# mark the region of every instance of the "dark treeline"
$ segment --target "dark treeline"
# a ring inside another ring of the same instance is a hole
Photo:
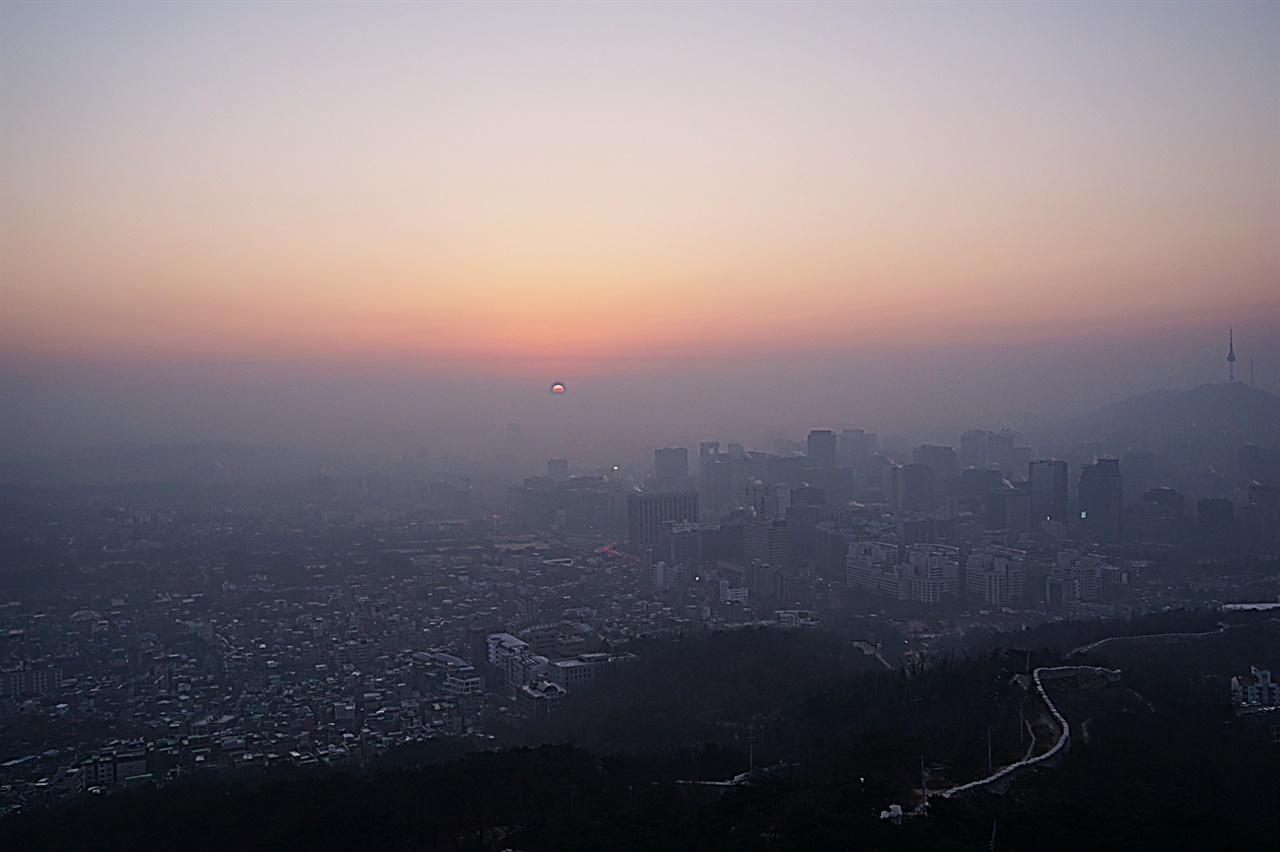
[[[585,693],[546,725],[517,732],[528,738],[559,738],[559,743],[461,755],[445,741],[393,750],[359,776],[339,773],[245,778],[122,793],[55,809],[19,813],[0,824],[0,846],[18,849],[172,849],[359,848],[451,850],[724,849],[985,849],[995,826],[999,848],[1227,848],[1275,834],[1280,793],[1274,729],[1256,720],[1236,720],[1220,692],[1186,689],[1187,679],[1237,653],[1273,658],[1280,637],[1271,621],[1259,617],[1207,651],[1195,642],[1147,647],[1144,656],[1125,644],[1121,683],[1055,683],[1049,690],[1076,730],[1070,750],[1052,766],[1025,772],[1007,784],[955,800],[931,799],[928,818],[908,818],[900,827],[877,817],[889,803],[916,804],[922,763],[932,790],[985,775],[989,734],[995,764],[1013,762],[1027,746],[1019,728],[1020,714],[1035,726],[1044,705],[1012,680],[1025,667],[1026,652],[1007,648],[947,655],[891,672],[830,633],[760,630],[650,643],[629,670]],[[680,779],[729,777],[746,769],[751,748],[758,765],[786,761],[792,767],[775,778],[728,790],[679,784]],[[1053,732],[1040,723],[1036,741],[1046,748]],[[1032,664],[1060,661],[1042,648]],[[1082,634],[1095,634],[1098,624],[1073,625]],[[1128,622],[1111,624],[1117,634],[1138,626]],[[1099,652],[1093,662],[1120,665]]]

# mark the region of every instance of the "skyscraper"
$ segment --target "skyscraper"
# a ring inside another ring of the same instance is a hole
[[[654,453],[655,467],[655,475],[660,484],[671,485],[681,485],[688,476],[688,452],[686,448],[657,448]]]
[[[748,523],[744,531],[744,553],[749,562],[779,566],[790,562],[791,551],[789,526],[787,520],[776,518],[755,518]]]
[[[1033,460],[1028,466],[1028,476],[1031,492],[1031,516],[1033,528],[1047,520],[1066,523],[1068,511],[1068,469],[1067,462],[1053,459]]]
[[[1079,529],[1084,538],[1097,542],[1115,542],[1119,540],[1119,527],[1123,504],[1123,483],[1119,460],[1104,458],[1082,468],[1079,484]]]
[[[663,522],[696,522],[698,517],[698,498],[695,492],[647,492],[630,494],[627,499],[628,541],[631,551],[637,553],[658,543]]]
[[[915,464],[927,466],[932,469],[936,480],[946,480],[955,476],[957,471],[957,459],[953,447],[923,444],[913,448],[913,460]]]
[[[835,467],[836,461],[836,437],[834,431],[823,429],[816,429],[809,432],[807,439],[807,457],[811,466],[825,468]]]
[[[861,429],[843,429],[839,438],[839,453],[840,463],[861,472],[865,466],[867,461],[877,448],[877,437],[875,433],[868,433]]]

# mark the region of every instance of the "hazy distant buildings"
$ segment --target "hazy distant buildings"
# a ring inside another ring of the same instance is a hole
[[[762,518],[751,519],[744,531],[744,550],[746,559],[750,562],[780,566],[788,563],[791,558],[791,538],[788,522],[781,518]]]
[[[1118,460],[1104,458],[1082,468],[1079,484],[1079,529],[1082,537],[1095,542],[1113,543],[1120,541],[1120,521],[1123,508],[1123,481]]]
[[[807,455],[810,466],[821,468],[830,468],[835,467],[837,459],[837,443],[835,434],[831,430],[819,429],[810,431],[807,438]]]
[[[993,606],[1003,606],[1011,603],[1020,602],[1022,598],[1026,556],[1026,552],[1003,547],[991,546],[971,551],[965,565],[966,589],[968,593]]]
[[[846,581],[849,586],[893,597],[900,600],[934,605],[957,594],[959,574],[959,552],[957,548],[933,544],[917,544],[906,547],[903,561],[899,563],[897,546],[888,542],[854,542],[850,547],[847,560]]]
[[[936,479],[934,469],[925,464],[909,464],[891,468],[890,502],[895,510],[907,512],[926,512],[933,509],[937,501]]]
[[[851,588],[858,588],[898,596],[900,589],[895,569],[898,562],[899,551],[897,545],[893,543],[876,541],[855,541],[848,546],[846,569],[846,585]]]
[[[672,566],[694,566],[702,562],[702,531],[700,526],[694,523],[667,522],[661,524],[654,558],[665,562]]]
[[[639,553],[658,544],[663,524],[669,522],[692,523],[698,520],[698,495],[693,492],[644,492],[628,494],[627,503],[628,542],[632,552]]]
[[[1058,554],[1057,561],[1049,579],[1063,584],[1064,591],[1062,601],[1064,606],[1075,603],[1096,601],[1101,593],[1103,577],[1103,571],[1108,566],[1102,557],[1095,555],[1087,555],[1075,550],[1065,550]]]
[[[1015,487],[1003,479],[1000,487],[987,491],[984,496],[984,501],[986,520],[985,527],[989,530],[1012,530],[1018,532],[1026,532],[1031,529],[1033,516],[1031,508],[1031,493],[1024,482]]]
[[[688,452],[686,448],[659,448],[654,451],[655,467],[655,476],[660,481],[680,481],[688,476]]]
[[[914,448],[912,455],[914,464],[927,466],[932,469],[937,480],[943,480],[955,476],[957,471],[957,463],[956,454],[952,447],[927,444],[923,444]]]
[[[1124,454],[1122,466],[1126,493],[1126,502],[1136,499],[1151,487],[1155,476],[1155,464],[1154,455],[1149,452],[1132,451]]]
[[[1216,498],[1206,497],[1197,501],[1197,511],[1196,532],[1201,541],[1212,542],[1224,542],[1232,539],[1234,522],[1234,503],[1228,498],[1222,497]]]
[[[935,604],[945,599],[957,595],[959,578],[959,549],[950,546],[933,544],[915,544],[907,547],[903,571],[908,587],[907,599],[920,603]]]
[[[1010,480],[1016,482],[1021,480],[1031,459],[1031,447],[1015,446],[1016,433],[1006,430],[992,432],[984,430],[972,430],[962,434],[957,460],[961,469],[970,467],[999,469]]]
[[[734,507],[734,456],[728,453],[720,453],[720,442],[702,442],[699,447],[698,491],[701,509],[719,513],[727,511]]]
[[[988,451],[987,440],[989,433],[984,430],[972,430],[963,433],[960,438],[957,462],[961,469],[972,468],[984,469],[988,467]]]
[[[745,505],[751,508],[757,518],[771,518],[783,516],[790,505],[791,490],[786,487],[756,481],[749,484],[744,489]]]
[[[547,466],[548,468],[547,475],[549,479],[558,482],[566,481],[569,477],[568,470],[568,459],[553,458],[548,460]]]
[[[1031,461],[1028,466],[1028,478],[1030,486],[1030,512],[1033,526],[1037,527],[1046,521],[1066,523],[1068,515],[1068,466],[1066,461],[1051,459]]]
[[[1184,507],[1185,499],[1180,493],[1168,488],[1153,488],[1143,493],[1141,501],[1128,503],[1123,512],[1121,530],[1122,540],[1127,543],[1177,544],[1183,536]]]
[[[876,433],[868,433],[861,429],[843,429],[840,434],[838,444],[838,455],[841,464],[851,468],[858,473],[865,472],[866,465],[878,448],[878,441]]]
[[[562,467],[554,459],[549,461],[549,472],[554,471],[552,476],[526,478],[522,485],[510,489],[510,506],[519,522],[527,528],[559,527],[575,531],[609,530],[618,532],[626,528],[626,489],[602,476],[578,476],[561,480],[556,477],[567,471],[567,464]]]

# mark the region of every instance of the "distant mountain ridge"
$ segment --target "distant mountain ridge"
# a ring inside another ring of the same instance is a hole
[[[1218,433],[1246,443],[1273,446],[1280,444],[1280,396],[1239,382],[1201,385],[1190,390],[1162,389],[1123,399],[1090,413],[1066,421],[1053,431],[1063,437],[1098,438],[1106,434],[1131,430],[1143,430],[1153,434],[1173,431]]]

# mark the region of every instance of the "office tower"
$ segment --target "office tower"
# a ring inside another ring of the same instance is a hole
[[[666,522],[661,525],[658,543],[655,549],[655,557],[673,568],[677,566],[695,567],[702,563],[702,529],[698,524],[690,523]]]
[[[818,429],[809,431],[807,439],[807,455],[809,463],[812,467],[830,468],[836,466],[836,452],[837,446],[836,437],[833,431],[824,429]]]
[[[1234,523],[1234,503],[1227,497],[1205,497],[1197,501],[1197,534],[1202,541],[1224,542],[1232,538]]]
[[[961,469],[974,468],[982,469],[987,467],[989,463],[987,442],[989,433],[984,430],[972,430],[961,434],[958,457],[958,464]]]
[[[1028,466],[1028,476],[1031,492],[1031,514],[1032,526],[1036,527],[1047,520],[1066,523],[1068,511],[1068,469],[1066,461],[1047,459],[1032,461]]]
[[[998,546],[988,546],[971,551],[967,559],[965,567],[966,587],[970,594],[994,606],[1001,606],[1020,601],[1023,595],[1026,552]]]
[[[1185,512],[1185,496],[1167,486],[1150,489],[1143,494],[1143,501],[1168,509],[1171,514],[1177,517],[1182,517]]]
[[[790,505],[790,489],[784,486],[770,485],[759,481],[755,481],[745,486],[743,505],[750,506],[757,517],[769,518],[783,516]]]
[[[986,518],[986,530],[1011,530],[1023,532],[1032,529],[1031,496],[1025,484],[1012,487],[1005,483],[1001,488],[993,489],[984,495],[984,502]]]
[[[936,501],[936,486],[934,472],[930,466],[919,464],[910,464],[893,468],[892,481],[892,504],[897,511],[929,511],[934,508]]]
[[[653,547],[658,543],[663,524],[669,522],[691,523],[698,520],[698,498],[695,492],[646,492],[629,494],[627,499],[628,543],[632,552],[639,553],[644,549]]]
[[[1098,542],[1117,542],[1119,538],[1119,527],[1123,504],[1123,481],[1118,460],[1104,458],[1091,465],[1086,465],[1082,468],[1079,484],[1079,529],[1084,538]]]
[[[920,465],[924,465],[932,469],[937,479],[943,479],[955,476],[957,469],[956,453],[950,446],[943,446],[924,444],[913,449],[913,462]]]
[[[700,466],[698,488],[700,503],[706,509],[716,512],[724,512],[734,507],[733,474],[733,463],[727,455],[708,455],[700,459]]]
[[[547,477],[558,482],[567,480],[569,478],[568,471],[568,463],[567,459],[552,458],[548,460],[547,467]]]
[[[688,477],[688,452],[686,448],[664,448],[656,449],[654,453],[656,479],[663,483],[680,483]]]
[[[860,429],[843,429],[839,437],[838,448],[840,463],[861,472],[872,455],[878,448],[877,435]]]
[[[777,518],[755,518],[748,523],[744,531],[744,553],[749,562],[779,566],[789,562],[791,553],[790,538],[790,531],[786,520]]]

